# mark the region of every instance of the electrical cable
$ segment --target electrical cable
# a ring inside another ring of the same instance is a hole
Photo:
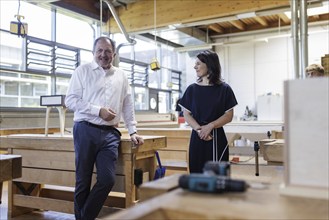
[[[102,31],[103,22],[102,17],[103,19],[103,13],[102,15],[103,11],[103,2],[104,1],[100,0],[100,36],[102,36],[103,30]]]
[[[20,0],[18,0],[18,8],[17,15],[16,15],[18,23],[18,27],[20,35],[24,38],[26,35],[25,27],[23,23],[21,22],[20,18],[22,17],[24,17],[19,14],[20,10]],[[20,30],[21,27],[23,30],[23,34],[21,34],[22,32]]]
[[[155,59],[157,59],[157,36],[156,17],[157,12],[156,11],[156,0],[154,0],[154,35],[155,51]]]
[[[219,160],[220,163],[225,152],[229,145],[229,143],[227,143],[227,144],[223,151]]]

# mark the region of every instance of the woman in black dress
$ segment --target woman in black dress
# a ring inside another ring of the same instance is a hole
[[[184,117],[186,121],[192,128],[189,150],[189,167],[190,173],[202,173],[204,165],[207,161],[229,161],[229,155],[226,136],[224,132],[223,126],[228,123],[231,122],[234,114],[233,107],[238,104],[233,91],[230,86],[223,81],[221,75],[221,68],[218,55],[212,51],[203,51],[197,55],[197,56],[194,68],[197,74],[197,83],[191,84],[186,90],[179,103],[183,110]]]

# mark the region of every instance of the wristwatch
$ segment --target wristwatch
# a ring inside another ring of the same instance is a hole
[[[137,132],[134,132],[129,135],[131,136],[135,134],[137,134]]]

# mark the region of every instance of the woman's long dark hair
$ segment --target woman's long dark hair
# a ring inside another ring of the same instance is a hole
[[[208,75],[209,83],[211,84],[218,85],[222,83],[223,81],[221,75],[221,67],[218,55],[215,52],[208,50],[201,52],[197,55],[197,57],[201,62],[205,63],[208,69]],[[202,81],[202,77],[199,77],[197,81],[200,82]]]

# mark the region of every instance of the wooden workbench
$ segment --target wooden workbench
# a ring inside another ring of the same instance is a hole
[[[1,148],[6,150],[11,154],[17,154],[22,155],[23,161],[22,177],[13,181],[8,183],[8,214],[10,218],[30,211],[33,209],[43,209],[69,213],[73,213],[73,191],[75,184],[75,162],[73,141],[73,137],[69,135],[62,137],[59,135],[50,135],[46,137],[45,135],[32,134],[30,135],[12,135],[0,137],[1,144]],[[166,137],[160,136],[143,136],[144,140],[144,144],[138,147],[132,146],[129,136],[123,136],[119,150],[119,155],[116,174],[116,182],[109,196],[109,203],[106,201],[109,206],[117,207],[115,202],[119,203],[120,208],[125,208],[133,205],[137,199],[137,188],[134,184],[134,169],[142,169],[144,173],[148,175],[148,179],[153,179],[154,173],[156,167],[155,150],[166,147]],[[96,173],[93,176],[93,182],[95,182]]]
[[[105,216],[107,220],[127,219],[134,220],[139,220],[156,219],[160,220],[199,219],[206,219],[210,220],[217,219],[280,219],[284,220],[291,219],[328,219],[329,215],[329,200],[314,199],[299,197],[291,197],[280,195],[279,184],[274,183],[268,184],[253,182],[254,188],[249,188],[246,192],[240,193],[224,193],[220,194],[210,193],[200,193],[192,192],[178,188],[152,198],[140,203],[133,207],[118,212],[108,216]],[[164,177],[170,178],[168,183],[172,185],[172,177]],[[165,178],[160,185],[164,185]],[[177,180],[178,176],[172,176]]]
[[[21,177],[22,175],[22,157],[19,155],[10,155],[0,154],[0,205],[1,203],[3,182],[6,181]]]
[[[270,131],[270,132],[277,131],[283,131],[283,122],[279,121],[232,121],[224,126],[224,129],[228,140],[229,140],[236,134],[238,134],[245,138],[250,140],[251,141],[258,141],[267,138],[267,132]]]
[[[0,182],[6,181],[21,177],[22,175],[22,157],[19,155],[10,155],[0,154]]]

